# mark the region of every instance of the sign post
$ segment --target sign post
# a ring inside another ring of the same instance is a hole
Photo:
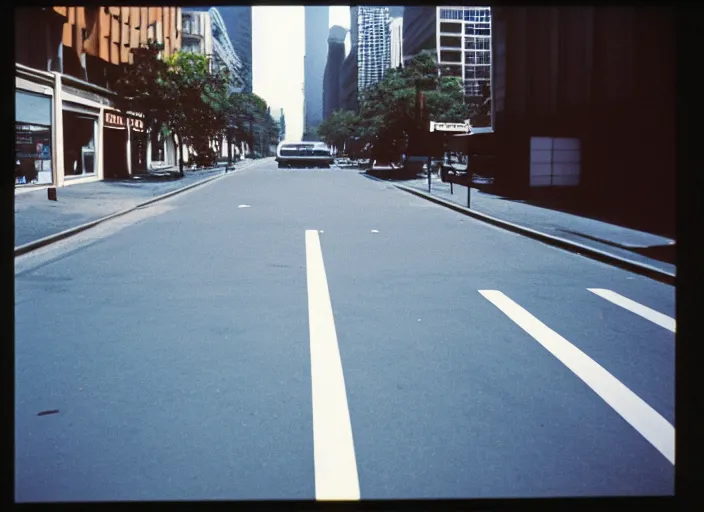
[[[431,133],[435,132],[454,133],[470,133],[471,131],[469,120],[466,120],[462,123],[440,123],[431,121],[429,130]],[[428,160],[428,188],[430,193],[430,176],[431,158],[429,155]],[[453,191],[452,182],[450,182],[450,190],[452,195]]]

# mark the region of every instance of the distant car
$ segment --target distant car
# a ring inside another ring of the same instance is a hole
[[[402,167],[390,161],[386,160],[374,160],[369,170],[374,173],[384,174],[388,174],[400,171]]]
[[[276,160],[279,168],[306,167],[316,167],[329,168],[334,160],[331,154],[331,150],[325,143],[319,142],[289,141],[284,141],[278,144]]]

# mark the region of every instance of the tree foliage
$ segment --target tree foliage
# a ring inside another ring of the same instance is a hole
[[[144,126],[157,130],[165,121],[167,112],[171,106],[164,94],[163,89],[168,73],[168,64],[159,58],[159,54],[163,49],[163,44],[157,42],[150,39],[145,46],[131,50],[135,60],[132,65],[127,64],[121,65],[119,80],[112,86],[117,94],[116,105],[122,112],[132,111],[144,114],[146,122]]]
[[[230,80],[227,72],[218,71],[211,73],[209,69],[209,61],[207,57],[189,52],[177,52],[166,61],[167,67],[166,79],[162,85],[163,94],[170,107],[165,117],[167,126],[176,133],[186,146],[191,146],[199,153],[208,151],[209,145],[226,127],[226,109]]]
[[[144,46],[133,50],[134,64],[122,66],[120,78],[114,86],[117,96],[118,107],[124,112],[129,110],[145,114],[148,129],[175,133],[185,147],[193,148],[198,154],[210,153],[210,142],[219,140],[229,127],[236,141],[245,141],[251,146],[278,142],[278,129],[275,122],[271,117],[266,102],[258,96],[250,93],[230,93],[232,78],[226,69],[212,71],[208,57],[188,52],[177,52],[167,59],[160,59],[164,44],[151,40]]]
[[[229,96],[226,109],[226,122],[235,137],[246,142],[253,148],[263,154],[268,152],[268,145],[279,143],[279,131],[276,122],[270,115],[270,109],[265,100],[253,93],[237,93]]]
[[[326,144],[342,149],[346,141],[356,135],[359,129],[360,122],[360,118],[354,111],[346,110],[336,110],[326,119],[319,125],[317,131],[319,136]]]
[[[336,112],[321,125],[319,132],[325,141],[341,147],[340,140],[357,137],[371,141],[373,155],[378,158],[396,159],[406,149],[412,132],[419,127],[416,115],[416,89],[424,92],[426,99],[426,108],[425,119],[441,122],[462,122],[469,117],[470,110],[464,99],[463,87],[459,78],[439,75],[437,63],[431,52],[421,52],[405,68],[389,69],[382,80],[361,92],[359,104],[359,113],[345,112]]]

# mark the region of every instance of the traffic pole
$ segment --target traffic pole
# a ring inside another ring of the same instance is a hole
[[[431,190],[431,175],[432,169],[431,170],[432,161],[432,157],[430,156],[428,156],[428,164],[427,162],[428,170],[428,191],[430,194]]]

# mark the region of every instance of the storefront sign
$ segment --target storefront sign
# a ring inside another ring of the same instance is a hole
[[[125,129],[125,119],[123,115],[109,111],[105,111],[104,119],[104,123],[106,127],[121,129]],[[127,121],[131,129],[138,132],[144,132],[144,123],[142,119],[128,116]]]

